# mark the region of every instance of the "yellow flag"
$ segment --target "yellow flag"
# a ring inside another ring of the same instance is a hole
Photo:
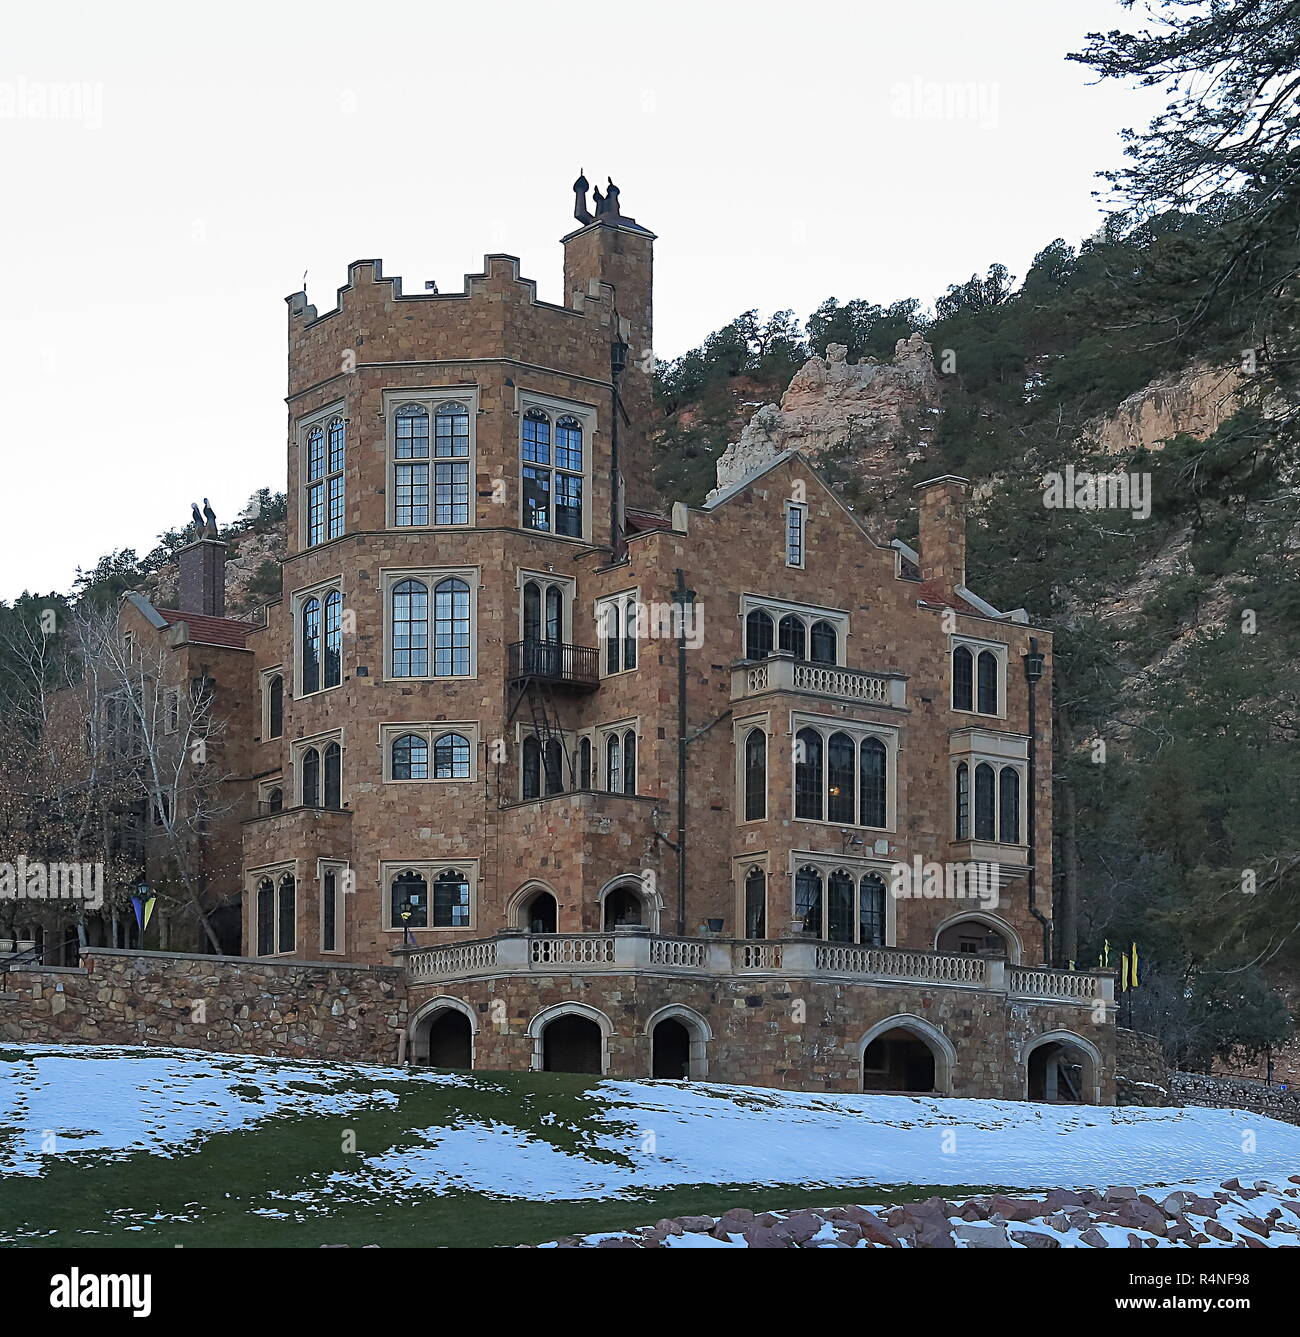
[[[1138,971],[1138,955],[1136,945],[1134,942],[1131,946],[1131,987],[1137,987],[1139,982]]]
[[[1120,991],[1128,990],[1130,977],[1129,970],[1129,958],[1127,949],[1123,949],[1121,955]]]

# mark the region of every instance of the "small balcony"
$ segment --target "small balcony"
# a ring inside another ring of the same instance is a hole
[[[777,653],[764,660],[747,662],[732,669],[732,701],[772,692],[793,692],[846,701],[903,709],[906,703],[906,676],[899,673],[874,673],[840,666],[797,659],[787,654]]]
[[[508,676],[511,682],[518,684],[534,680],[544,681],[553,685],[585,690],[597,687],[599,682],[598,652],[595,648],[530,639],[510,644],[508,648]]]
[[[667,974],[714,978],[754,976],[833,979],[866,984],[902,984],[996,993],[1021,1000],[1094,1006],[1097,1001],[1113,1002],[1114,978],[1109,974],[1013,965],[1002,959],[978,955],[835,943],[811,939],[769,940],[735,940],[708,937],[682,938],[654,934],[640,927],[596,933],[562,934],[501,933],[492,938],[400,950],[411,984],[442,983],[471,977],[564,974]]]

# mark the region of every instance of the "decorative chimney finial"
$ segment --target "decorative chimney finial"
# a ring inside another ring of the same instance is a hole
[[[574,217],[583,225],[593,222],[593,216],[587,206],[587,193],[589,189],[589,184],[580,168],[580,173],[573,187],[575,196]]]

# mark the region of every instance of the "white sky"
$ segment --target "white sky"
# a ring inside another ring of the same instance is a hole
[[[187,522],[190,501],[205,495],[228,521],[257,486],[284,487],[285,296],[302,285],[322,311],[331,307],[350,260],[377,256],[415,292],[430,277],[452,292],[489,250],[516,253],[544,299],[562,301],[560,237],[572,227],[570,186],[580,166],[594,183],[614,175],[625,210],[657,233],[656,325],[659,356],[676,356],[742,310],[792,307],[802,319],[824,298],[926,299],[998,260],[1022,278],[1033,254],[1059,235],[1074,242],[1098,225],[1094,172],[1120,161],[1119,128],[1144,123],[1157,106],[1153,93],[1089,83],[1090,71],[1062,59],[1092,29],[1128,26],[1117,0],[956,0],[772,3],[481,0],[477,3],[228,3],[206,7],[126,1],[10,6],[0,56],[0,239],[6,272],[0,322],[0,598],[68,587],[75,569],[120,546],[149,551],[158,531]]]

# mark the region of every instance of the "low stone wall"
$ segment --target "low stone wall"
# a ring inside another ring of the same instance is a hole
[[[14,1042],[173,1045],[224,1052],[389,1064],[398,1060],[398,1043],[406,1018],[405,988],[401,969],[348,964],[281,962],[232,957],[93,948],[84,952],[81,968],[30,967],[0,971],[0,1038]]]
[[[1115,1067],[1117,1104],[1158,1107],[1172,1104],[1169,1094],[1170,1074],[1159,1041],[1151,1035],[1122,1028],[1116,1028],[1116,1060]]]
[[[1293,1090],[1284,1091],[1261,1082],[1245,1079],[1176,1072],[1170,1076],[1169,1104],[1241,1109],[1300,1126],[1300,1092]]]

